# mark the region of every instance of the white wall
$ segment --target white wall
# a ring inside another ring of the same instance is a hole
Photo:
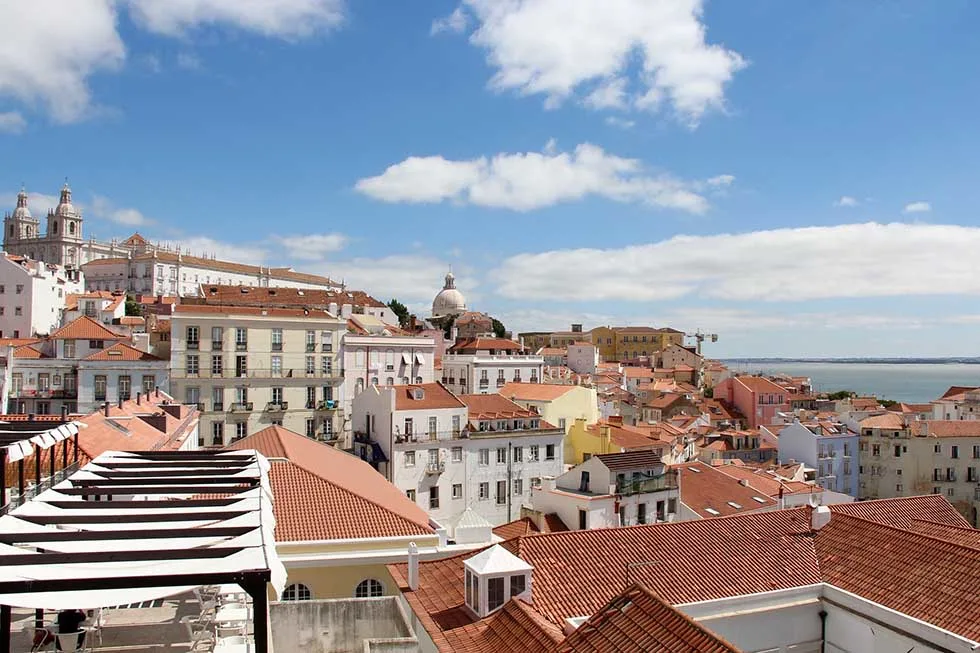
[[[784,465],[791,459],[814,468],[817,464],[817,436],[800,423],[794,422],[780,430],[778,436],[778,451],[779,461]]]
[[[594,374],[599,362],[599,358],[598,349],[593,345],[568,345],[567,350],[567,366],[574,372],[580,374]]]

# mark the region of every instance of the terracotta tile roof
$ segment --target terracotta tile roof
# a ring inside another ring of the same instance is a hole
[[[538,418],[538,414],[514,402],[499,394],[465,394],[458,397],[461,402],[467,406],[470,420],[505,418]],[[546,423],[542,419],[540,428],[555,428]]]
[[[338,285],[326,277],[294,271],[290,268],[274,268],[224,261],[193,256],[187,254],[158,250],[154,252],[135,255],[131,259],[123,258],[107,258],[90,261],[82,265],[83,271],[87,266],[96,265],[128,264],[132,261],[148,261],[170,263],[180,263],[185,266],[196,267],[233,273],[260,276],[266,276],[276,279],[326,285]]]
[[[980,621],[977,617],[976,589],[980,583],[980,551],[921,534],[843,514],[836,513],[814,540],[823,581],[889,608],[947,630],[974,641],[980,640]]]
[[[65,326],[51,334],[50,339],[70,339],[93,340],[121,340],[125,337],[110,330],[100,323],[90,317],[84,316],[80,316]]]
[[[544,528],[542,530],[530,517],[525,517],[493,528],[493,533],[505,540],[513,539],[515,537],[531,535],[538,533],[548,533],[565,532],[569,530],[565,524],[557,514],[553,513],[544,514],[543,524]]]
[[[941,495],[924,495],[922,496],[862,501],[832,505],[833,512],[851,515],[864,519],[893,525],[902,528],[911,528],[913,520],[931,521],[955,527],[970,527],[969,522]]]
[[[673,605],[828,583],[974,639],[980,626],[970,594],[980,582],[980,552],[900,529],[896,523],[910,523],[922,514],[943,519],[953,509],[939,496],[833,505],[831,522],[815,534],[811,529],[809,508],[741,514],[713,519],[516,537],[502,546],[533,566],[531,608],[547,621],[559,627],[566,618],[602,614],[610,600],[636,582],[645,585],[652,594]],[[407,588],[407,564],[388,565],[389,570],[421,623],[441,651],[464,650],[474,639],[466,635],[476,631],[473,618],[463,607],[463,561],[475,551],[453,557],[420,563],[419,590]],[[847,513],[862,503],[875,503],[874,520],[863,520]],[[651,550],[660,564],[635,566],[630,563],[649,562]],[[691,543],[696,541],[699,555],[691,556]],[[595,564],[611,558],[618,564]],[[713,561],[709,570],[705,570],[705,560]]]
[[[739,464],[734,461],[724,461],[719,465],[713,467],[717,470],[737,480],[747,482],[749,487],[773,499],[777,499],[781,488],[784,495],[799,494],[809,494],[820,495],[824,489],[814,483],[783,481],[776,477],[775,473],[768,470],[758,469]]]
[[[148,241],[142,236],[137,232],[136,232],[122,242],[123,245],[132,246],[143,245],[147,245]]]
[[[597,437],[601,437],[603,427],[608,426],[610,442],[621,449],[627,450],[662,446],[666,443],[656,435],[635,427],[612,424],[604,422],[585,427],[588,432]]]
[[[533,401],[552,401],[564,395],[573,390],[577,386],[542,383],[526,383],[508,382],[499,390],[499,394],[505,397],[518,400]]]
[[[763,377],[753,376],[738,376],[733,378],[736,382],[740,383],[753,392],[758,393],[779,393],[786,394],[786,390],[768,379]]]
[[[362,291],[354,290],[340,290],[259,287],[215,284],[201,284],[203,298],[194,298],[193,303],[200,303],[244,306],[297,307],[307,306],[327,309],[332,302],[341,306],[347,305],[377,308],[385,308],[384,303]]]
[[[907,529],[918,533],[960,545],[966,547],[980,550],[980,530],[968,527],[953,526],[937,522],[924,520],[912,520],[911,524]]]
[[[851,408],[856,411],[871,411],[879,409],[879,403],[877,399],[873,397],[855,397],[850,400]]]
[[[905,422],[902,416],[894,412],[890,412],[884,414],[865,418],[859,422],[861,428],[895,429],[897,430],[905,428]]]
[[[980,437],[980,420],[929,420],[912,423],[912,434],[923,437],[947,438],[964,437]]]
[[[121,325],[132,326],[140,326],[145,325],[146,321],[144,317],[140,316],[125,316],[120,318],[119,322]]]
[[[898,406],[898,410],[893,412],[899,412],[904,414],[923,413],[932,413],[933,409],[932,404],[921,404],[899,403]]]
[[[41,338],[0,338],[0,348],[4,348],[7,346],[21,347],[21,346],[33,344],[41,342]]]
[[[472,338],[459,341],[450,348],[448,353],[470,353],[478,351],[491,350],[522,351],[522,346],[518,343],[511,340],[495,338]]]
[[[598,454],[594,457],[600,460],[606,468],[612,471],[659,467],[663,464],[659,453],[652,451],[637,451],[633,452],[627,452],[607,454]]]
[[[392,387],[395,393],[395,410],[419,410],[426,409],[459,408],[465,407],[464,403],[440,383],[430,383],[426,384],[400,385]],[[422,390],[422,399],[415,398],[417,388]]]
[[[654,374],[653,370],[649,368],[630,366],[623,368],[623,376],[628,379],[645,378],[652,379]]]
[[[14,358],[23,359],[35,359],[50,358],[50,356],[46,356],[38,349],[35,346],[29,345],[19,347],[14,350]]]
[[[325,310],[316,309],[282,308],[251,306],[212,305],[196,305],[183,303],[175,306],[174,313],[191,315],[208,314],[247,316],[289,317],[315,319],[338,319]]]
[[[255,449],[270,459],[282,459],[273,463],[272,480],[277,540],[292,541],[420,535],[434,534],[424,510],[404,495],[364,461],[332,447],[277,426],[271,426],[233,443],[227,448],[236,450]]]
[[[165,360],[151,354],[142,351],[122,342],[117,342],[111,346],[87,356],[84,360],[93,361],[160,361]]]
[[[567,637],[563,643],[556,648],[556,653],[675,653],[683,651],[702,653],[741,653],[738,649],[718,637],[658,597],[646,587],[634,584],[615,597],[610,602]]]
[[[951,386],[938,400],[960,398],[968,392],[980,390],[980,386],[976,387],[972,386]]]
[[[709,518],[730,515],[776,507],[778,504],[768,495],[750,487],[743,486],[738,479],[723,473],[719,469],[700,462],[695,462],[672,466],[679,470],[680,499],[683,504],[703,518]]]

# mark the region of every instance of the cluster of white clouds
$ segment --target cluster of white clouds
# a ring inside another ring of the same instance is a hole
[[[595,196],[622,203],[639,203],[700,214],[708,209],[709,203],[702,191],[730,185],[735,176],[724,174],[705,180],[681,180],[667,174],[651,174],[640,161],[607,153],[599,146],[587,143],[578,145],[570,152],[558,151],[552,140],[541,152],[506,153],[466,160],[448,160],[440,156],[410,157],[389,167],[381,175],[358,180],[356,190],[375,199],[396,203],[434,203],[449,202],[460,205],[469,205],[527,211]]]
[[[189,39],[194,29],[204,26],[220,26],[240,29],[275,38],[298,39],[338,26],[344,19],[344,0],[40,0],[12,1],[0,2],[0,98],[11,98],[29,107],[43,106],[57,122],[67,123],[86,118],[97,111],[87,82],[93,74],[118,70],[125,63],[127,51],[119,30],[120,17],[125,14],[140,28],[161,35]],[[0,114],[0,131],[16,132],[24,130],[26,119],[18,112],[8,111]],[[183,54],[177,64],[184,67],[199,65],[192,54]],[[152,69],[155,61],[151,58],[147,62]]]
[[[695,126],[707,111],[725,109],[725,87],[746,64],[745,59],[733,50],[708,42],[703,17],[703,0],[481,0],[463,0],[452,14],[433,23],[432,32],[466,32],[472,26],[469,42],[485,50],[489,64],[496,70],[489,84],[496,90],[512,90],[524,95],[544,95],[546,106],[555,107],[572,97],[592,109],[656,111],[665,107],[687,124]]]
[[[520,300],[610,301],[643,302],[689,297],[737,301],[763,301],[780,302],[830,298],[947,294],[980,295],[980,276],[976,275],[975,253],[980,247],[980,228],[949,225],[863,223],[823,227],[802,227],[706,236],[676,236],[663,241],[614,249],[582,248],[520,254],[507,258],[490,275],[501,295]]]

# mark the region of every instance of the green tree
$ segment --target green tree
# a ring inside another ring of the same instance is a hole
[[[388,307],[395,313],[398,318],[400,327],[407,327],[409,324],[409,319],[410,315],[407,307],[397,299],[393,298],[388,302]]]
[[[446,340],[450,340],[452,336],[452,332],[456,317],[454,316],[447,316],[443,324],[444,334]]]
[[[132,295],[128,295],[125,302],[125,316],[141,316],[143,313],[143,308],[141,304],[137,302],[135,297]]]
[[[846,390],[841,390],[828,395],[828,399],[833,400],[843,400],[848,399],[855,395],[852,391]]]
[[[498,338],[506,338],[506,329],[504,325],[496,318],[492,318],[492,328],[494,335]]]

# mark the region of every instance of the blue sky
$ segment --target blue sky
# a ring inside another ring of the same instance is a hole
[[[709,354],[720,356],[976,355],[980,285],[977,166],[980,43],[974,37],[980,6],[968,0],[812,3],[759,0],[749,3],[685,0],[433,0],[423,3],[342,0],[36,0],[0,3],[0,202],[7,211],[21,182],[30,190],[35,213],[42,212],[67,175],[86,214],[86,233],[105,238],[139,232],[199,252],[320,272],[387,299],[395,295],[423,314],[451,264],[474,309],[490,311],[515,330],[565,328],[569,322],[668,325],[720,333]]]

